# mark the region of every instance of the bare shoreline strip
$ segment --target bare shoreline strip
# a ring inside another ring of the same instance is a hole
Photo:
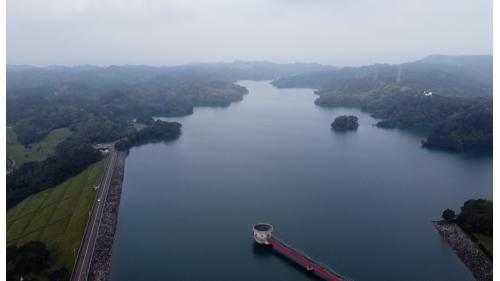
[[[443,221],[432,221],[433,224],[442,236],[444,240],[446,240],[456,254],[473,274],[477,281],[489,281],[493,280],[493,270],[492,263],[489,259],[474,243],[463,231],[459,226],[454,223],[447,223]]]
[[[112,250],[118,219],[118,215],[121,196],[125,164],[127,153],[125,152],[117,152],[116,165],[112,175],[111,184],[105,203],[104,211],[98,233],[93,256],[91,262],[89,276],[88,280],[97,280],[102,281],[109,280],[110,274]]]

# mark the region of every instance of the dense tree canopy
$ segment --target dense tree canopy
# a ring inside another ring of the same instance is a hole
[[[450,209],[446,209],[442,214],[442,218],[447,222],[451,222],[455,220],[456,216],[455,212],[454,211]]]
[[[150,127],[137,132],[132,123],[132,119],[154,116],[174,116],[190,114],[195,106],[227,106],[231,103],[241,100],[246,93],[246,89],[229,81],[183,73],[166,75],[162,70],[151,68],[120,67],[103,69],[90,67],[84,70],[75,68],[49,69],[28,67],[9,71],[9,84],[7,90],[7,124],[13,128],[19,142],[26,146],[39,142],[53,130],[67,126],[71,133],[67,139],[59,145],[55,155],[41,162],[27,163],[10,172],[7,181],[7,206],[11,207],[33,193],[53,186],[78,173],[91,163],[100,159],[99,153],[92,148],[91,144],[123,140],[118,146],[128,143],[125,147],[156,140],[169,140],[177,137],[180,133],[180,124],[165,122],[152,123]]]
[[[417,88],[422,91],[428,89],[441,96],[459,96],[468,97],[491,96],[493,87],[492,77],[493,69],[493,56],[431,56],[415,62],[396,64],[379,64],[357,67],[346,67],[336,70],[330,70],[306,73],[298,75],[282,77],[272,82],[274,86],[287,88],[292,87],[306,87],[324,90],[335,90],[347,93],[367,92],[384,84],[391,84],[395,83]]]
[[[480,199],[473,199],[466,201],[461,209],[461,211],[456,220],[459,225],[465,230],[469,232],[473,232],[491,236],[493,235],[493,202],[488,200]]]
[[[125,151],[129,149],[133,146],[157,141],[169,141],[178,138],[181,132],[181,124],[177,122],[171,122],[156,120],[151,125],[140,130],[122,139],[115,144],[115,148],[118,150]]]
[[[358,117],[354,116],[349,116],[343,115],[335,118],[334,122],[331,125],[332,129],[336,131],[346,131],[355,130],[359,127],[358,121]]]
[[[12,246],[7,247],[6,253],[7,257],[7,264],[6,268],[7,274],[7,280],[11,281],[26,280],[40,280],[36,278],[38,273],[39,273],[47,268],[50,256],[50,252],[42,242],[38,241],[31,241],[20,247]]]
[[[7,281],[17,281],[22,280],[33,281],[37,280],[64,281],[69,280],[70,274],[66,268],[62,267],[56,270],[50,271],[49,264],[51,254],[43,242],[37,241],[30,241],[19,247],[15,246],[10,246],[6,248],[7,264],[6,268],[7,274]]]
[[[150,81],[134,85],[122,85],[93,97],[78,95],[78,90],[72,95],[68,93],[62,96],[32,94],[11,97],[7,97],[7,123],[13,127],[18,137],[18,141],[25,145],[40,141],[52,130],[63,127],[68,127],[79,134],[78,138],[84,137],[90,142],[99,142],[115,140],[131,132],[130,120],[143,116],[175,116],[191,114],[195,106],[228,106],[233,102],[240,101],[247,92],[246,88],[227,82],[215,81],[204,78],[184,77],[174,80],[156,78]]]
[[[471,106],[456,112],[447,118],[434,129],[423,143],[423,147],[436,148],[441,148],[458,151],[464,151],[486,153],[492,154],[493,150],[493,110],[491,102],[482,102]]]
[[[348,67],[337,70],[331,70],[285,77],[273,81],[274,85],[280,87],[310,87],[317,88],[319,97],[315,102],[318,106],[331,107],[343,106],[360,108],[379,120],[376,125],[385,128],[417,129],[428,133],[427,139],[423,141],[423,147],[492,154],[492,56],[430,56],[416,62],[394,65],[375,65],[359,67]]]
[[[101,159],[101,154],[88,144],[74,141],[66,141],[57,146],[57,153],[53,156],[49,157],[45,160],[40,162],[31,162],[23,164],[22,166],[7,175],[7,207],[9,208],[34,193],[54,186],[85,169],[90,164],[96,162]]]
[[[65,268],[64,267],[53,271],[49,273],[49,280],[54,281],[65,281],[69,280],[70,276],[70,272]]]
[[[317,92],[319,96],[315,103],[320,106],[331,107],[344,106],[360,108],[364,111],[369,112],[374,117],[380,119],[376,125],[385,128],[414,129],[428,133],[428,137],[422,143],[424,147],[444,149],[457,151],[476,152],[491,154],[493,143],[493,121],[492,100],[488,98],[471,98],[444,96],[434,94],[430,95],[413,87],[403,86],[396,84],[381,85],[371,91],[350,94],[335,90],[323,90]]]

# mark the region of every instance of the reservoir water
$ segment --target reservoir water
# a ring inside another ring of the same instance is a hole
[[[473,157],[424,149],[419,146],[423,136],[406,131],[382,129],[372,126],[377,121],[356,109],[325,109],[314,105],[313,89],[278,89],[263,81],[240,81],[249,91],[242,101],[225,108],[196,108],[193,115],[180,118],[168,118],[182,123],[182,135],[174,142],[143,145],[132,149],[127,159],[117,233],[113,251],[111,279],[115,281],[150,280],[194,281],[209,280],[219,281],[228,280],[315,280],[272,251],[254,246],[251,230],[252,224],[259,222],[271,222],[277,236],[354,280],[415,280],[473,280],[472,275],[441,238],[430,222],[439,218],[445,208],[459,209],[465,200],[473,198],[492,198],[492,159]],[[360,127],[356,132],[338,133],[331,131],[330,124],[335,117],[344,114],[353,114],[359,117]]]

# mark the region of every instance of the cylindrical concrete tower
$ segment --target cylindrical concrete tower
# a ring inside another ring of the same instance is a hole
[[[259,223],[253,226],[253,232],[255,241],[260,244],[269,244],[268,239],[270,239],[272,235],[273,227],[271,224],[265,223]]]

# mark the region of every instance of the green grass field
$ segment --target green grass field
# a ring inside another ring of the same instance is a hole
[[[70,135],[70,131],[68,128],[64,128],[56,129],[50,132],[41,142],[33,144],[28,147],[26,147],[17,141],[17,137],[14,131],[11,127],[8,126],[6,136],[7,142],[6,151],[7,157],[13,162],[13,166],[17,166],[18,167],[24,163],[34,161],[42,160],[51,155],[58,144]]]
[[[480,234],[476,233],[471,233],[478,239],[478,243],[482,244],[489,252],[492,256],[493,254],[493,237]]]
[[[38,240],[44,242],[52,253],[51,266],[54,269],[64,266],[71,271],[73,267],[76,254],[78,250],[92,205],[96,193],[94,187],[98,185],[101,177],[104,172],[107,159],[104,159],[92,165],[82,172],[57,186],[32,195],[21,202],[7,212],[7,245],[15,245],[20,246],[29,241]]]

